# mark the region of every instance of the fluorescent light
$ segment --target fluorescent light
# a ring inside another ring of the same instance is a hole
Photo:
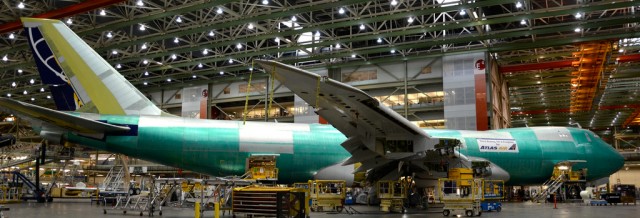
[[[176,20],[177,23],[182,23],[182,21],[181,17],[177,17]]]
[[[360,30],[364,30],[365,29],[365,25],[363,24],[362,24],[359,26]]]
[[[579,27],[575,29],[574,28],[574,32],[578,33],[581,32],[581,28]]]
[[[106,10],[105,9],[101,9],[99,13],[101,16],[105,16],[106,14]]]
[[[249,29],[253,29],[254,27],[255,26],[251,23],[250,22],[247,28]]]
[[[521,8],[522,7],[522,3],[521,2],[517,2],[515,6],[517,7],[515,8]]]
[[[22,2],[20,2],[17,6],[17,8],[22,9],[26,8],[25,7],[24,3]]]
[[[137,6],[144,6],[144,2],[143,4],[142,0],[138,0],[136,3]]]
[[[218,8],[216,11],[217,14],[222,14],[223,12],[222,8]]]
[[[345,12],[344,8],[340,8],[338,12],[340,14],[344,14]]]
[[[389,3],[393,6],[394,6],[398,4],[397,0],[393,0]]]

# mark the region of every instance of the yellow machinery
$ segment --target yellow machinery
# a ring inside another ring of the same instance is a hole
[[[267,216],[284,217],[307,218],[308,212],[305,205],[308,200],[303,189],[287,187],[275,187],[257,186],[250,186],[233,189],[232,203],[233,217],[241,213],[250,216]]]
[[[451,214],[458,215],[463,214],[467,216],[473,216],[475,215],[480,216],[482,211],[481,202],[484,196],[483,183],[483,179],[473,179],[472,169],[464,168],[454,168],[449,171],[449,178],[443,179],[439,179],[438,184],[439,198],[444,204],[443,215],[448,216]]]
[[[22,192],[23,188],[22,187],[14,186],[10,186],[4,184],[0,186],[0,204],[13,203],[19,203],[23,201],[22,198]]]
[[[248,178],[255,180],[262,180],[277,181],[278,175],[278,168],[276,168],[276,157],[271,155],[253,155],[248,160],[248,168],[250,177]]]
[[[344,202],[346,195],[346,182],[343,180],[309,180],[309,191],[311,202],[311,211],[323,211],[326,207],[336,211],[341,212],[344,208]]]
[[[408,183],[403,180],[398,181],[379,181],[377,188],[378,196],[381,201],[380,206],[380,210],[384,212],[396,212],[401,213],[405,211],[404,204],[404,200],[407,196]]]

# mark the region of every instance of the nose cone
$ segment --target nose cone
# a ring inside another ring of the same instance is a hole
[[[620,170],[624,165],[625,160],[623,156],[617,151],[613,149],[611,149],[612,152],[610,160],[611,161],[607,162],[608,166],[609,164],[610,174],[612,174]]]

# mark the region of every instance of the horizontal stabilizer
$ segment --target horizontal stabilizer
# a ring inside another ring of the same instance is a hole
[[[4,110],[5,112],[22,115],[31,119],[42,121],[79,133],[89,134],[104,133],[111,133],[126,132],[130,130],[130,127],[119,126],[84,118],[38,106],[22,102],[7,98],[0,98],[0,109]]]

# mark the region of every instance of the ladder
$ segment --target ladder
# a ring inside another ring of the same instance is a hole
[[[118,164],[114,164],[116,165],[113,165],[109,172],[106,176],[102,185],[105,191],[118,191],[122,186],[124,183],[123,178],[125,173],[124,166]]]
[[[543,189],[542,191],[531,198],[532,202],[539,202],[539,200],[546,198],[547,195],[553,193],[557,191],[557,189],[561,187],[564,181],[564,174],[560,174],[557,178],[554,179],[552,178],[548,180],[542,185]],[[548,187],[545,190],[544,187]]]

